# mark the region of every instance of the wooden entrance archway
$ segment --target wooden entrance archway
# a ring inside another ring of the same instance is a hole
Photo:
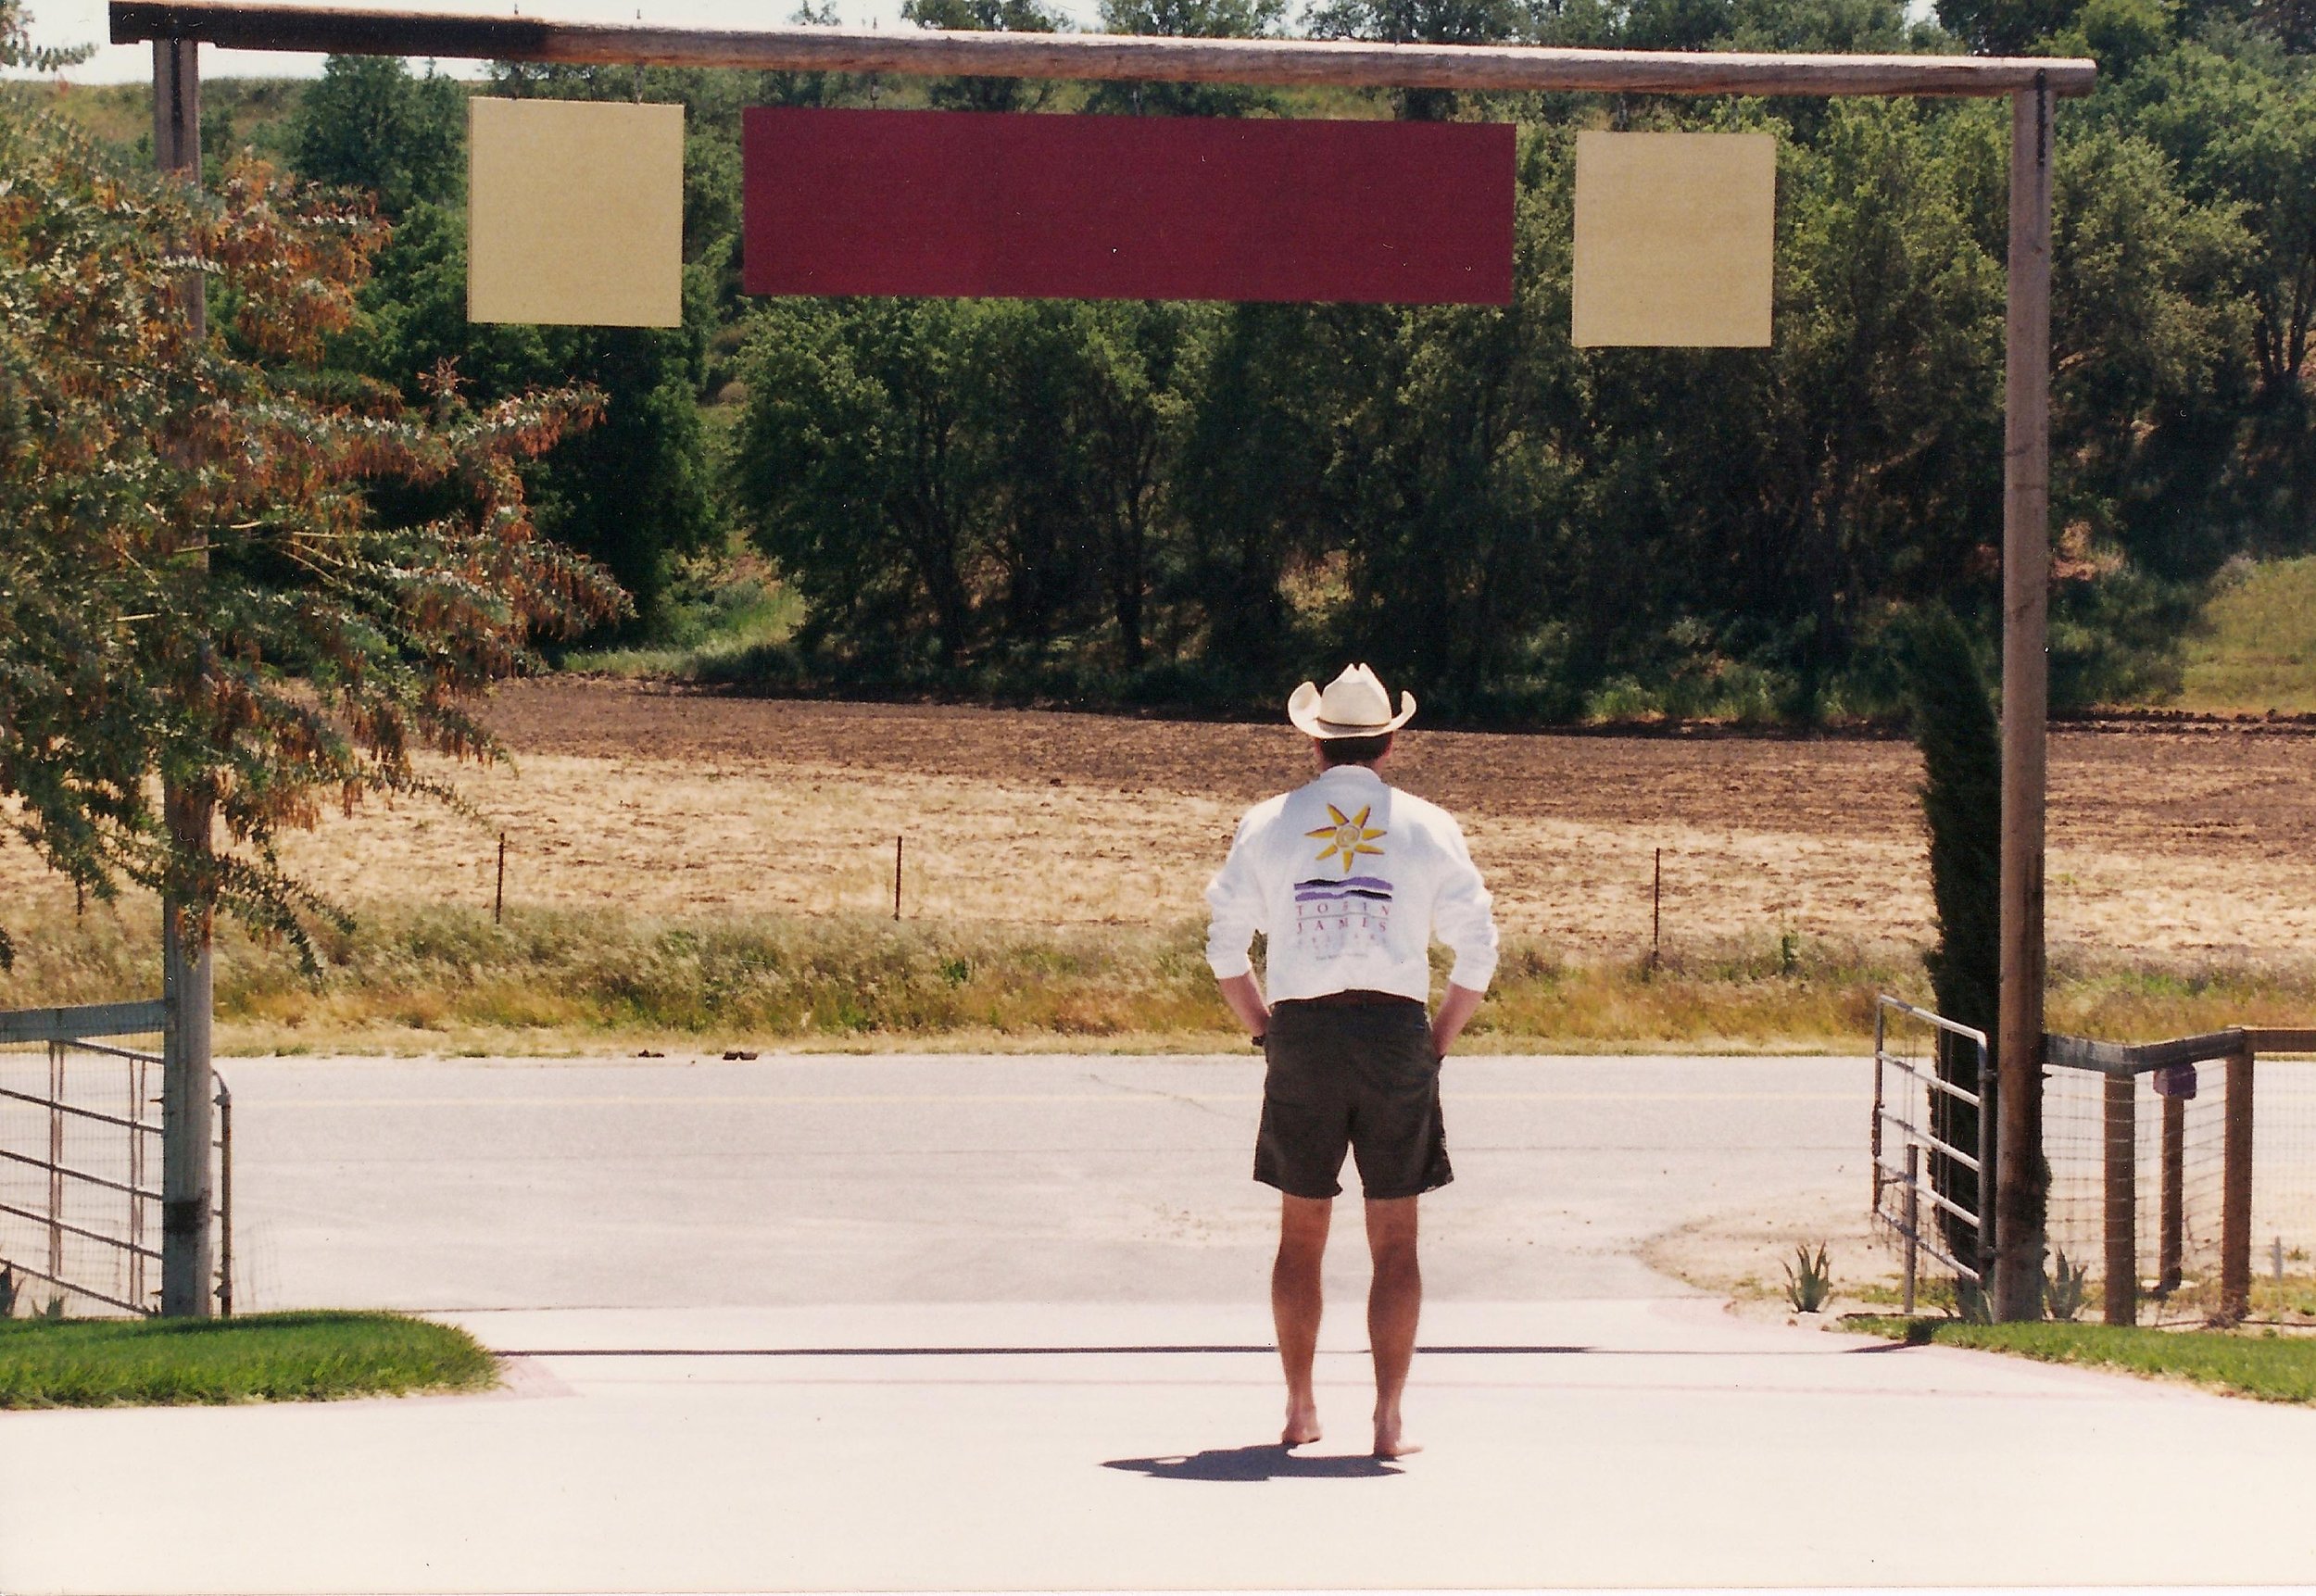
[[[275,51],[611,65],[1492,91],[1818,96],[2006,96],[2011,104],[2006,338],[2003,588],[2001,926],[1995,1309],[2005,1319],[2039,1314],[2043,1239],[2033,1170],[2040,1145],[2040,1087],[2044,1038],[2052,123],[2055,100],[2090,93],[2096,65],[2084,59],[1598,51],[1519,46],[799,28],[706,30],[496,16],[354,10],[226,0],[111,0],[111,41],[154,44],[157,163],[199,174],[197,45]],[[208,1078],[207,1000],[196,1024],[183,1025],[179,1075]],[[207,952],[182,985],[207,994]]]

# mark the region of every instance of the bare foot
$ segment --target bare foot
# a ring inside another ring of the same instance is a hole
[[[1404,1438],[1401,1420],[1395,1415],[1388,1419],[1378,1418],[1376,1424],[1373,1454],[1378,1459],[1394,1459],[1423,1451],[1422,1445]]]
[[[1322,1439],[1322,1432],[1315,1403],[1295,1404],[1290,1402],[1281,1438],[1281,1445],[1290,1448],[1315,1442]]]

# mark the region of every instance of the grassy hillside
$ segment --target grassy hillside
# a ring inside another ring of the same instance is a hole
[[[75,84],[68,81],[16,81],[0,86],[18,104],[28,105],[69,119],[98,136],[124,147],[149,147],[152,120],[152,91],[147,83]],[[219,143],[220,134],[233,145],[254,145],[261,154],[276,154],[286,119],[295,112],[305,85],[299,79],[206,79],[201,86],[205,146]],[[205,147],[205,155],[219,153]]]
[[[2184,685],[2175,707],[2215,712],[2316,713],[2316,556],[2249,565],[2222,586],[2206,610],[2204,633],[2187,643]]]

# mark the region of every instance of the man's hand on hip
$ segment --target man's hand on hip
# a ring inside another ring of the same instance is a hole
[[[1261,987],[1251,974],[1218,980],[1221,995],[1246,1029],[1251,1038],[1261,1039],[1267,1032],[1269,1013]]]
[[[1467,1023],[1484,999],[1484,992],[1450,983],[1431,1024],[1431,1045],[1435,1057],[1444,1058]]]

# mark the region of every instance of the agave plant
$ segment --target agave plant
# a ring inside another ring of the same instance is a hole
[[[1800,1313],[1818,1313],[1831,1297],[1831,1278],[1826,1245],[1820,1243],[1813,1255],[1806,1243],[1797,1246],[1794,1261],[1784,1265],[1788,1281],[1786,1294],[1792,1306]]]
[[[2045,1285],[2045,1298],[2046,1313],[2051,1319],[2071,1322],[2076,1319],[2088,1299],[2088,1264],[2071,1264],[2062,1248],[2057,1254],[2055,1267]]]

